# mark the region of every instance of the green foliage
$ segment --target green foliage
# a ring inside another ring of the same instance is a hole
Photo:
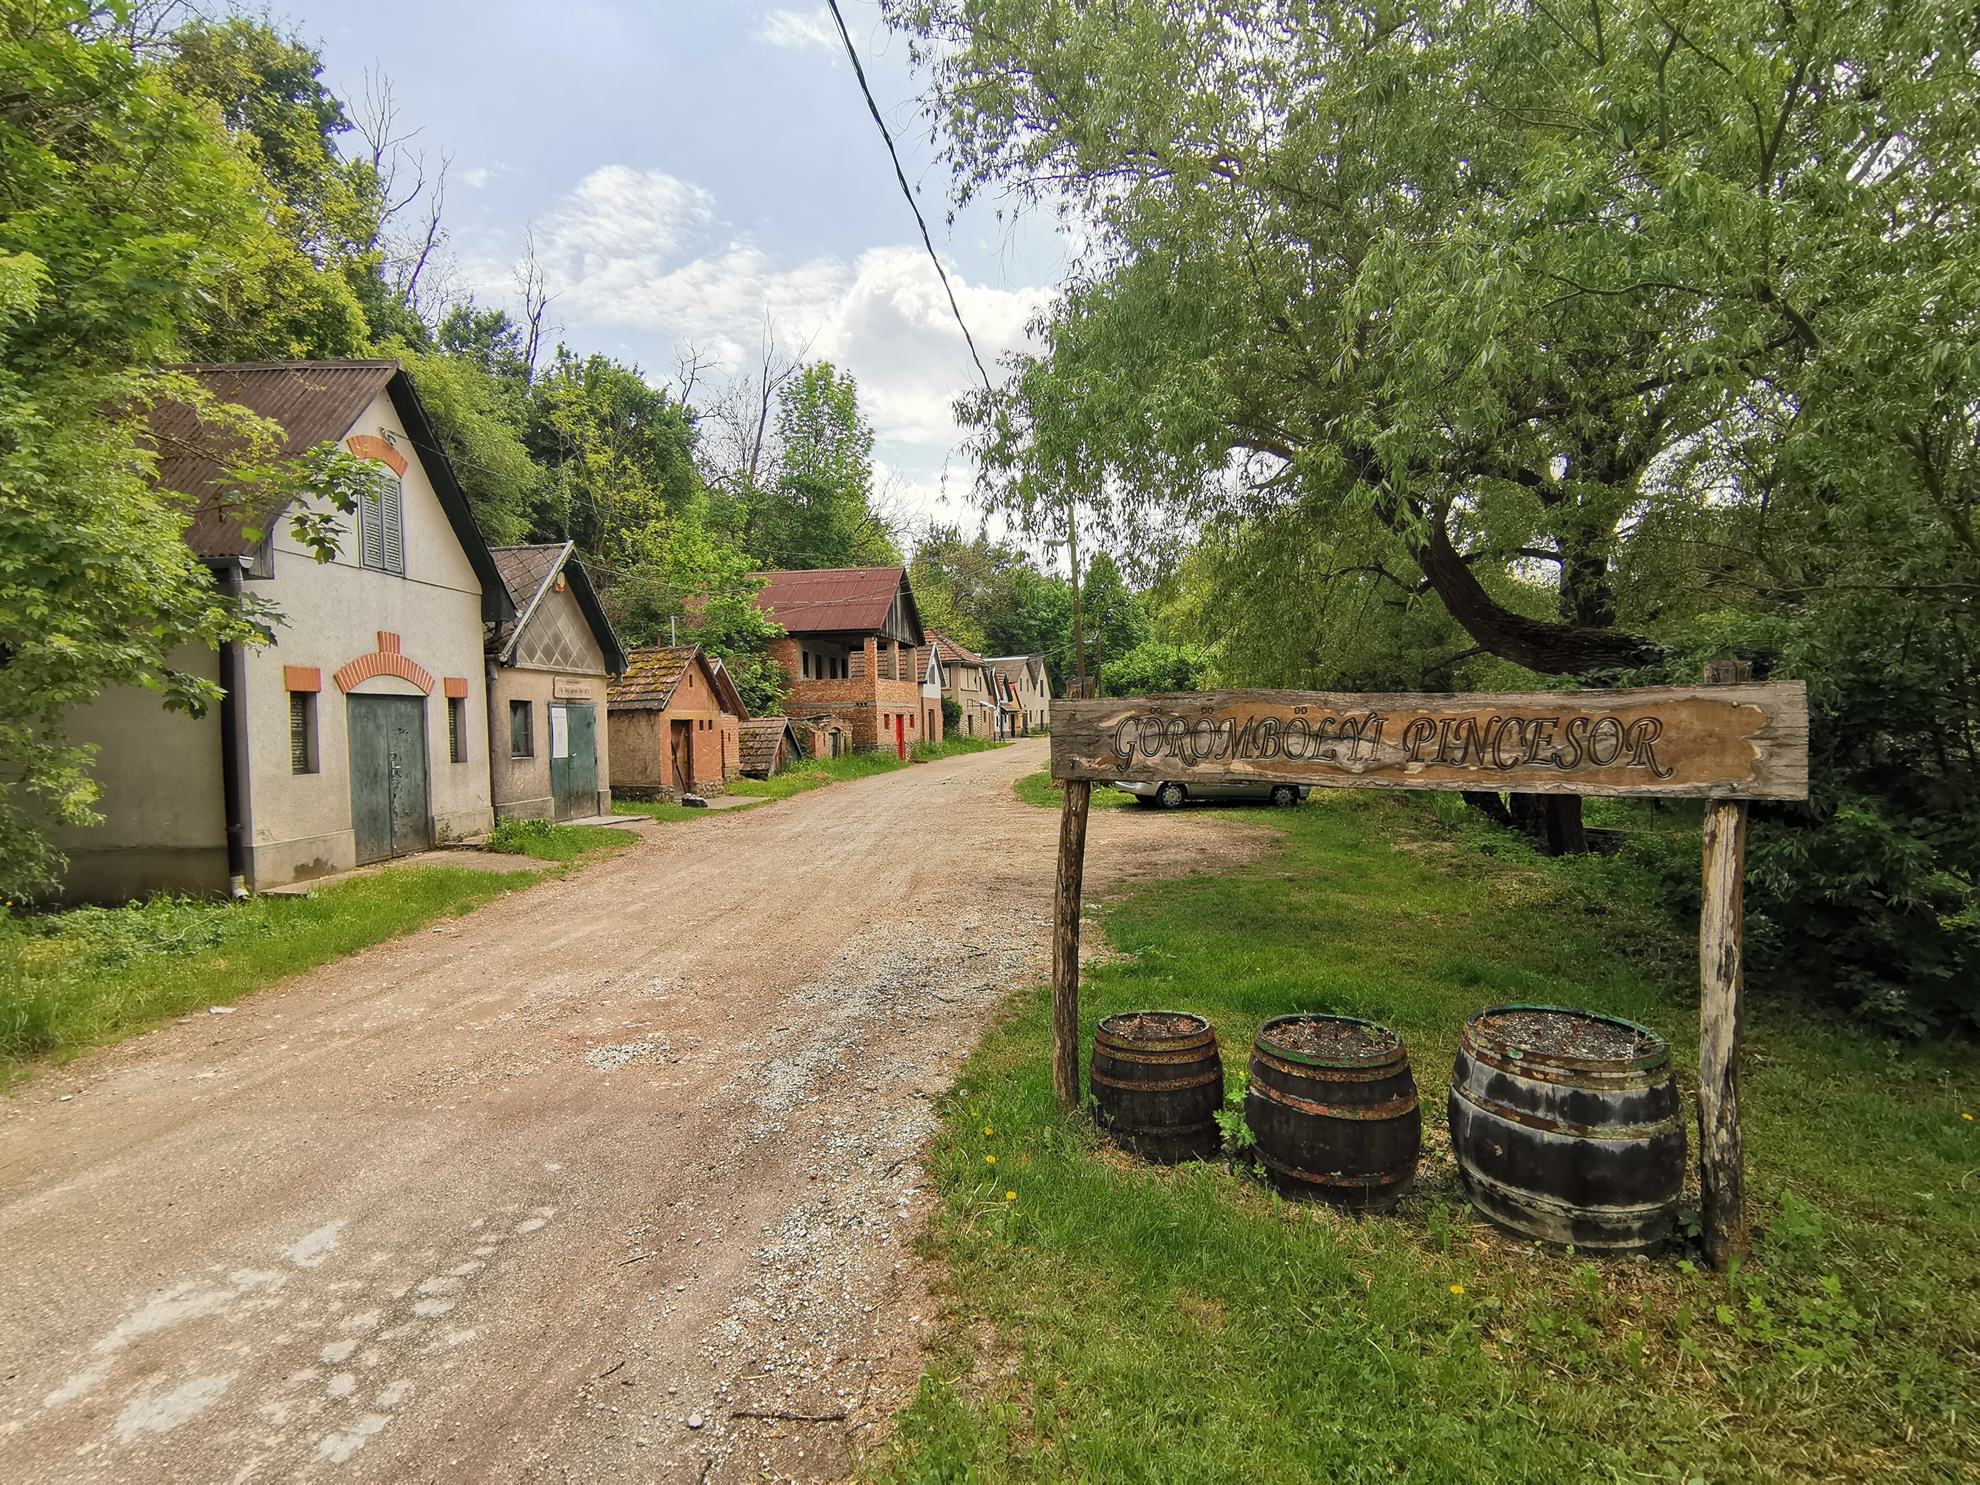
[[[499,854],[523,855],[543,861],[568,862],[588,854],[621,849],[633,843],[634,838],[624,830],[605,826],[562,825],[538,818],[513,818],[499,821],[485,838],[484,849]]]
[[[774,569],[883,565],[902,560],[891,533],[873,509],[873,432],[859,405],[854,378],[825,362],[809,363],[780,391],[775,426],[782,457],[770,488],[750,491],[745,498],[746,542],[764,567]]]
[[[685,408],[665,391],[652,386],[634,369],[597,354],[582,356],[560,344],[548,369],[532,388],[525,440],[531,452],[547,469],[546,509],[538,521],[610,563],[619,534],[691,512],[700,500],[701,483],[693,462],[694,432]]]
[[[1128,696],[1203,689],[1210,670],[1211,658],[1209,651],[1199,646],[1166,644],[1156,640],[1146,640],[1118,659],[1104,662],[1102,672],[1102,693],[1117,696]]]
[[[100,33],[87,5],[63,3],[0,15],[0,74],[17,81],[0,104],[0,657],[0,901],[16,902],[48,889],[62,864],[48,837],[51,826],[90,824],[97,790],[88,773],[89,753],[68,740],[67,712],[112,686],[145,686],[169,705],[198,710],[216,694],[212,683],[174,662],[181,648],[260,640],[267,614],[231,604],[180,537],[189,511],[151,486],[145,414],[161,398],[200,403],[217,436],[232,436],[240,464],[235,491],[254,508],[320,480],[325,501],[298,513],[298,535],[320,549],[336,540],[337,512],[357,486],[356,460],[321,452],[275,467],[272,427],[212,405],[187,378],[150,369],[184,352],[226,297],[226,280],[238,265],[285,250],[268,217],[266,182],[230,141],[209,108],[173,91],[160,71],[141,64],[120,39]]]
[[[401,343],[391,349],[412,376],[418,395],[485,537],[493,546],[521,543],[541,521],[548,480],[522,438],[522,405],[515,385],[489,370],[485,358],[458,350],[424,351]]]
[[[1699,633],[1773,631],[1772,674],[1806,679],[1818,704],[1816,798],[1798,820],[1771,810],[1756,839],[1758,906],[1780,931],[1778,964],[1814,971],[1827,994],[1900,1026],[1972,1025],[1976,1012],[1974,798],[1980,755],[1974,592],[1980,590],[1980,252],[1980,72],[1964,4],[1606,4],[1585,12],[1436,0],[1373,23],[1357,5],[1006,4],[1000,0],[890,0],[932,73],[929,107],[949,133],[963,197],[994,190],[1066,204],[1091,244],[1006,384],[966,403],[993,504],[1029,529],[1048,530],[1075,499],[1112,535],[1203,529],[1215,551],[1183,593],[1229,680],[1331,676],[1412,685],[1496,684],[1508,667],[1610,682],[1627,674],[1691,681]]]
[[[961,728],[963,719],[960,702],[950,697],[944,696],[941,702],[944,730],[945,736],[953,735]]]

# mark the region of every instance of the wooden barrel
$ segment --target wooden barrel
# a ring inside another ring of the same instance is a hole
[[[1413,1181],[1421,1146],[1421,1119],[1416,1088],[1403,1040],[1391,1029],[1345,1016],[1294,1015],[1269,1020],[1259,1031],[1251,1054],[1245,1113],[1268,1178],[1287,1196],[1322,1200],[1350,1210],[1382,1210],[1396,1205]]]
[[[1473,1207],[1492,1224],[1516,1235],[1598,1253],[1629,1253],[1650,1250],[1670,1237],[1685,1169],[1686,1137],[1665,1040],[1626,1020],[1556,1007],[1514,1005],[1485,1010],[1467,1021],[1454,1067],[1448,1104],[1451,1141],[1463,1183]]]
[[[1149,1010],[1103,1018],[1095,1031],[1090,1074],[1100,1125],[1118,1145],[1160,1164],[1216,1157],[1222,1145],[1215,1114],[1224,1101],[1223,1073],[1215,1032],[1204,1018],[1184,1013]]]

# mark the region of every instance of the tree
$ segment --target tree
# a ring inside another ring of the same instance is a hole
[[[83,0],[0,13],[0,235],[0,899],[13,904],[51,888],[62,865],[49,829],[95,822],[89,751],[69,739],[67,714],[112,686],[145,686],[169,705],[197,711],[215,697],[215,686],[174,661],[181,648],[263,640],[272,615],[230,602],[182,539],[189,513],[182,502],[152,486],[146,410],[159,399],[204,400],[191,379],[160,371],[203,326],[213,292],[239,264],[273,254],[264,176],[236,150],[208,107],[180,95],[119,38],[98,29],[98,13]],[[297,532],[323,552],[335,539],[335,506],[349,507],[363,469],[347,455],[267,468],[273,428],[208,404],[204,412],[233,435],[240,462],[262,464],[236,485],[259,501],[308,487],[331,497]]]
[[[618,572],[604,599],[616,628],[629,645],[695,642],[724,662],[752,714],[777,713],[787,683],[782,670],[767,654],[767,642],[785,632],[754,604],[764,581],[751,575],[749,558],[741,551],[709,531],[697,514],[656,521],[623,536],[617,546]]]
[[[609,568],[616,559],[620,534],[639,531],[654,521],[680,517],[697,507],[703,491],[694,461],[694,429],[686,408],[668,393],[647,383],[637,370],[597,354],[582,356],[560,344],[549,366],[532,387],[525,440],[533,456],[548,469],[546,499],[535,534],[538,539],[570,539]]]
[[[1238,9],[1199,0],[1012,6],[997,0],[889,0],[890,15],[914,33],[965,198],[988,188],[1067,205],[1092,245],[1044,319],[1041,352],[966,406],[991,501],[1017,513],[1076,498],[1114,528],[1160,515],[1248,521],[1299,510],[1317,543],[1370,519],[1384,528],[1449,616],[1486,652],[1545,676],[1689,678],[1701,636],[1774,631],[1782,659],[1863,675],[1872,656],[1834,643],[1837,580],[1868,585],[1937,644],[1929,726],[1910,708],[1877,721],[1871,751],[1918,758],[1942,797],[1975,803],[1980,705],[1967,678],[1980,577],[1976,207],[1980,207],[1980,96],[1967,5],[1598,0],[1573,10],[1432,0],[1399,9],[1288,0]],[[1974,921],[1976,855],[1861,773],[1903,820],[1894,830],[1950,895],[1909,894],[1951,924]],[[1868,573],[1851,541],[1898,532],[1941,566],[1933,577],[1908,556]],[[1852,949],[1851,970],[1912,1005],[1932,987]],[[1866,905],[1909,878],[1865,851],[1849,851]],[[1819,776],[1809,828],[1834,845],[1847,801]]]
[[[234,251],[218,258],[217,282],[194,317],[186,337],[188,351],[205,359],[296,359],[363,354],[373,328],[364,308],[375,299],[376,261],[368,252],[379,223],[367,173],[339,157],[335,140],[351,128],[341,103],[320,83],[321,60],[313,50],[261,22],[235,16],[224,21],[188,20],[170,35],[162,70],[164,80],[187,97],[211,104],[251,176],[274,231],[234,244]]]
[[[550,523],[548,481],[523,439],[520,423],[527,411],[506,379],[488,370],[489,357],[462,350],[431,352],[401,344],[389,348],[411,374],[420,399],[482,531],[492,545],[523,542],[532,530]]]
[[[897,563],[902,559],[889,530],[873,509],[873,431],[860,410],[854,378],[823,361],[806,365],[779,393],[775,422],[780,464],[770,488],[747,493],[747,544],[760,561],[770,568],[816,568]]]
[[[1202,689],[1210,669],[1211,655],[1200,646],[1170,644],[1150,639],[1116,659],[1105,662],[1101,672],[1103,692],[1117,697]]]

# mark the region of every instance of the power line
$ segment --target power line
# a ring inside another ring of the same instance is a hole
[[[963,316],[948,276],[934,248],[929,230],[913,191],[906,177],[891,133],[873,96],[837,0],[827,0],[866,103],[887,148],[899,186],[916,219],[928,254],[939,276],[956,320],[987,391],[992,389],[991,382]]]

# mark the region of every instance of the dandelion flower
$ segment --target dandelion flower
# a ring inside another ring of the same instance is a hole
[[[1449,1286],[1450,1293],[1457,1296],[1462,1296],[1465,1291],[1463,1285],[1455,1283]]]
[[[1964,1112],[1961,1116],[1964,1121],[1969,1122],[1974,1122],[1975,1116],[1969,1112]]]
[[[986,1163],[993,1166],[996,1164],[996,1158],[994,1154],[986,1154],[985,1159]]]
[[[1010,1190],[1005,1193],[1005,1201],[1011,1202],[1016,1200],[1017,1194],[1014,1190]]]
[[[983,1135],[986,1137],[992,1136],[994,1132],[991,1126],[987,1125],[983,1127]]]

